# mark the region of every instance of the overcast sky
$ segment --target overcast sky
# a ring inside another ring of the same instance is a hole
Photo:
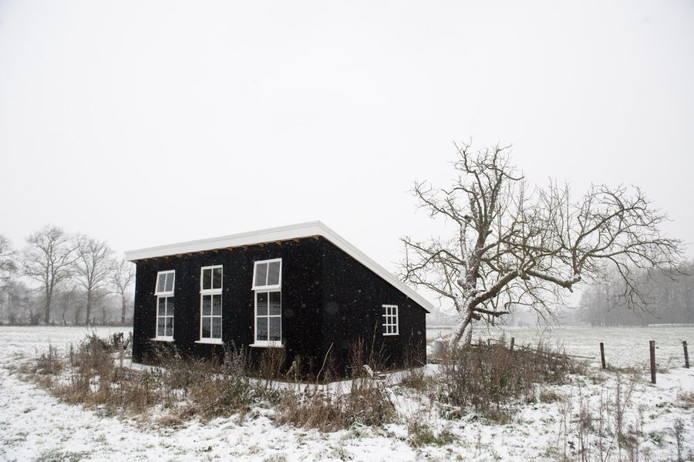
[[[429,179],[443,186],[452,175],[453,141],[473,141],[474,145],[512,144],[515,164],[534,182],[543,183],[550,177],[568,181],[577,195],[592,183],[639,184],[656,205],[670,214],[669,234],[694,243],[694,1],[403,1],[229,2],[0,0],[0,229],[19,249],[27,235],[50,223],[106,241],[117,251],[218,236],[319,219],[392,271],[403,253],[398,238],[404,234],[425,237],[427,220],[408,191],[415,179]]]

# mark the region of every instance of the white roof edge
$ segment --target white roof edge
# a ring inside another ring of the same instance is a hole
[[[141,249],[125,252],[126,260],[131,261],[218,249],[250,245],[315,236],[322,236],[344,251],[427,310],[431,311],[434,308],[432,304],[388,271],[320,221],[312,221],[298,224],[255,231],[232,235]]]

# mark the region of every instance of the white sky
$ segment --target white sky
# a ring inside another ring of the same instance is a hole
[[[694,1],[527,1],[317,2],[26,1],[0,0],[0,231],[21,248],[27,235],[49,223],[107,241],[117,251],[230,234],[319,219],[392,271],[402,256],[401,235],[427,236],[427,220],[408,192],[415,179],[430,179],[442,185],[452,176],[453,142],[473,140],[475,145],[513,144],[515,163],[534,181],[544,183],[548,177],[567,180],[578,194],[591,183],[636,184],[673,219],[666,230],[692,244],[694,237]]]

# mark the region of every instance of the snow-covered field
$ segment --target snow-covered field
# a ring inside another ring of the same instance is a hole
[[[178,461],[219,460],[366,460],[370,461],[469,460],[581,460],[580,449],[582,443],[586,445],[585,460],[694,460],[694,409],[684,407],[686,396],[694,397],[694,369],[681,368],[682,339],[694,344],[694,328],[606,329],[572,329],[545,331],[542,338],[550,344],[561,344],[569,354],[598,357],[600,341],[605,343],[609,363],[613,365],[640,365],[648,362],[648,340],[656,340],[660,367],[669,367],[668,373],[658,373],[657,385],[651,385],[646,371],[634,383],[626,373],[619,376],[620,394],[617,394],[617,373],[594,370],[587,375],[574,377],[571,384],[560,387],[545,387],[537,392],[555,393],[563,399],[539,401],[522,407],[509,424],[493,424],[471,415],[455,420],[443,419],[426,398],[418,402],[411,392],[392,386],[391,395],[399,416],[397,422],[380,429],[361,427],[330,433],[275,425],[268,409],[257,409],[240,424],[238,418],[217,419],[203,423],[195,419],[179,428],[164,427],[132,419],[104,416],[100,412],[62,403],[37,386],[20,380],[12,368],[46,350],[49,344],[62,350],[94,331],[82,328],[22,327],[0,327],[0,460],[165,460]],[[415,423],[429,427],[434,433],[454,435],[446,444],[413,445],[411,431]],[[597,428],[615,428],[617,407],[621,409],[624,434],[635,435],[628,450],[617,445],[616,436],[608,431],[600,439]],[[532,343],[537,334],[537,329],[511,329],[505,336],[516,338],[516,344]],[[101,336],[110,335],[115,329],[97,328],[94,332]]]

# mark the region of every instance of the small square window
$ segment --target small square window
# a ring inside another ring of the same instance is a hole
[[[157,279],[157,283],[155,289],[155,295],[162,296],[173,295],[174,289],[175,271],[171,270],[169,271],[162,271],[158,272]]]
[[[215,266],[211,267],[205,267],[201,269],[202,278],[201,283],[201,291],[210,291],[221,290],[222,286],[222,275],[223,271],[222,266]]]
[[[254,268],[253,285],[252,289],[281,289],[281,259],[275,259],[273,260],[268,260],[255,262]]]

